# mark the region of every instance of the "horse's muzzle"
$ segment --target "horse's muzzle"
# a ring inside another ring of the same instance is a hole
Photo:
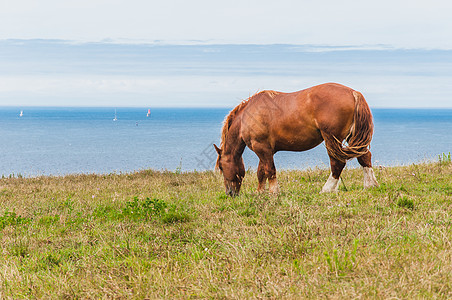
[[[239,193],[235,191],[232,189],[227,189],[226,192],[227,195],[231,197],[236,197]]]
[[[237,184],[233,182],[229,184],[226,184],[226,194],[229,196],[233,197],[238,196],[240,189],[240,184]]]

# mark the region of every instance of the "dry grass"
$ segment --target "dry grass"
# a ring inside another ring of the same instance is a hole
[[[232,199],[224,196],[221,175],[211,172],[179,174],[149,171],[119,175],[85,175],[58,177],[20,178],[0,179],[0,227],[1,231],[0,298],[233,298],[441,298],[452,298],[452,163],[435,163],[375,170],[382,187],[363,191],[361,170],[347,169],[343,177],[345,185],[339,194],[318,194],[328,175],[328,170],[282,171],[279,176],[282,193],[277,197],[255,194],[256,182],[255,174],[248,171],[241,196]]]

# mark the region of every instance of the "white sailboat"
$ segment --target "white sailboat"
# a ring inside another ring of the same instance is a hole
[[[23,115],[23,110],[21,110],[19,116],[20,117],[24,116]]]
[[[117,121],[118,120],[117,117],[116,108],[115,110],[115,116],[113,120],[113,121]]]

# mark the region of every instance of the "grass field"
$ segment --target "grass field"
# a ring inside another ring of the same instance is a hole
[[[452,298],[452,162],[442,160],[436,163],[374,169],[381,187],[368,190],[362,190],[362,170],[346,169],[343,174],[343,183],[338,194],[318,194],[328,176],[329,170],[283,171],[278,173],[281,190],[279,197],[255,193],[257,182],[255,172],[247,172],[241,195],[235,198],[225,197],[221,175],[213,172],[191,173],[144,171],[131,174],[79,175],[61,177],[9,178],[0,179],[0,298],[121,298],[126,299],[215,298],[237,299],[250,298]]]

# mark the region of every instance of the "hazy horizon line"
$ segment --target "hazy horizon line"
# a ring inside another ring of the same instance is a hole
[[[300,43],[276,43],[236,42],[217,40],[166,40],[122,39],[109,39],[91,40],[87,39],[83,40],[61,39],[31,38],[8,38],[6,39],[0,39],[0,42],[15,42],[19,43],[28,42],[46,42],[55,44],[72,45],[92,45],[145,46],[232,46],[288,46],[303,47],[305,51],[310,52],[349,51],[363,50],[386,51],[395,51],[399,50],[406,51],[415,50],[428,51],[452,51],[451,47],[400,47],[388,44],[322,44]]]

